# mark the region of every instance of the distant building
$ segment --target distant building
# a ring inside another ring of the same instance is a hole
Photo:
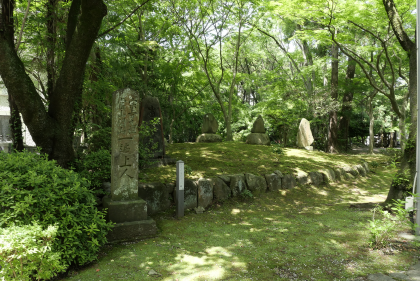
[[[10,109],[8,100],[8,96],[7,92],[5,88],[0,88],[0,150],[6,150],[6,148],[11,141],[11,133],[9,121],[10,117]],[[23,141],[25,146],[34,147],[36,146],[26,126],[22,121],[22,129]]]

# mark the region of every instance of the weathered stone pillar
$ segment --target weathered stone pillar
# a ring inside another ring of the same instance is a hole
[[[120,241],[145,238],[153,236],[157,230],[154,220],[147,220],[147,207],[146,202],[138,197],[138,152],[139,134],[138,130],[139,112],[139,96],[136,91],[129,89],[123,89],[113,93],[112,109],[111,172],[111,193],[109,197],[104,197],[103,206],[108,209],[107,219],[116,223],[113,229],[108,235],[108,241]]]

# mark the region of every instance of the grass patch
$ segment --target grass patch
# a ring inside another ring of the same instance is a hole
[[[368,245],[369,235],[368,227],[372,214],[369,209],[349,207],[354,203],[381,202],[385,200],[392,177],[397,170],[379,166],[376,172],[355,180],[314,187],[302,187],[263,194],[252,199],[236,199],[221,205],[214,205],[202,214],[187,212],[185,217],[179,220],[173,219],[174,209],[154,217],[160,230],[159,236],[153,239],[104,247],[98,261],[86,267],[73,270],[64,280],[249,280],[345,280],[378,272],[386,273],[406,269],[420,258],[419,249],[397,239],[393,243],[393,252],[370,249]],[[226,169],[222,174],[255,170],[270,158],[264,158],[265,148],[257,148],[262,152],[254,154],[246,150],[241,153],[250,170],[234,170],[239,168],[226,164],[240,161],[233,156],[243,150],[241,145],[233,144],[238,152],[225,151],[224,144],[211,148],[197,144],[184,144],[171,151],[172,156],[189,156],[183,160],[195,170],[202,169],[204,174],[211,173],[192,161],[199,157],[204,164],[206,158]],[[301,155],[309,152],[286,149],[286,155],[280,160],[283,172],[292,172],[295,167],[306,166],[302,170],[308,171],[340,162],[347,163],[358,163],[365,156],[355,157],[310,153],[310,160]],[[195,150],[189,152],[181,148],[194,146]],[[159,275],[148,275],[151,270]],[[299,161],[306,163],[301,165],[292,161]],[[214,167],[209,162],[206,167]],[[285,171],[286,166],[291,170]]]
[[[362,154],[358,155],[344,154],[330,154],[318,151],[308,151],[301,149],[283,148],[283,154],[274,153],[272,146],[262,146],[250,145],[240,142],[223,142],[221,143],[185,143],[173,144],[168,147],[166,152],[168,156],[177,160],[181,160],[193,170],[192,174],[188,175],[189,179],[209,178],[220,175],[227,174],[250,173],[261,176],[271,173],[275,170],[280,170],[283,174],[296,173],[300,170],[307,172],[316,171],[320,169],[350,165],[359,164],[363,161],[376,161],[382,163],[388,158],[382,154],[370,155]],[[165,167],[145,169],[139,173],[139,181],[144,183],[151,182],[161,182],[166,183],[175,181],[176,166],[165,166]]]

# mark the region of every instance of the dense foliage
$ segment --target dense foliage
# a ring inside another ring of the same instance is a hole
[[[105,221],[103,212],[96,209],[96,198],[89,188],[89,182],[73,171],[64,169],[58,166],[54,162],[48,160],[46,155],[24,152],[21,153],[0,154],[0,183],[2,187],[0,191],[0,227],[2,228],[14,225],[20,226],[29,225],[36,220],[44,229],[52,225],[57,225],[56,239],[52,243],[52,251],[59,254],[63,262],[67,266],[71,264],[83,265],[96,259],[99,248],[107,242],[106,235],[111,228],[112,224]]]

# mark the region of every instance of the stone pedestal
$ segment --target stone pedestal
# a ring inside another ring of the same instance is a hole
[[[266,145],[270,145],[270,140],[267,134],[259,133],[252,133],[248,135],[246,141],[247,144]]]
[[[207,133],[203,133],[197,137],[196,142],[222,142],[222,137],[220,135]]]

